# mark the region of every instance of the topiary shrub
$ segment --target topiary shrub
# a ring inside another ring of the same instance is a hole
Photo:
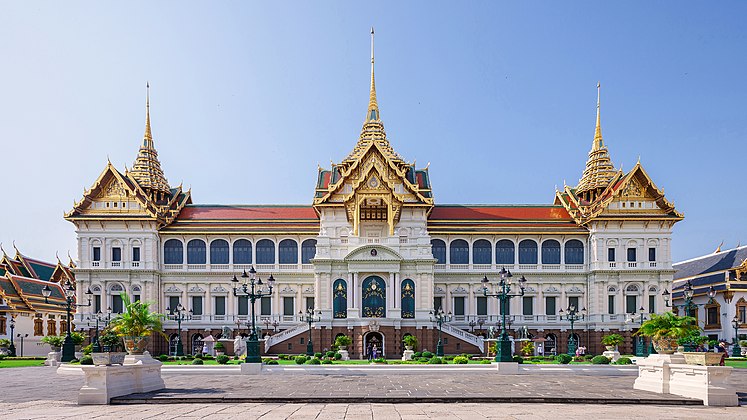
[[[512,359],[515,362],[519,364],[523,364],[524,360],[522,356],[518,355],[514,355]]]
[[[453,363],[456,364],[468,364],[468,358],[463,356],[458,356],[453,358]]]
[[[425,357],[424,357],[420,356],[422,357],[417,358],[417,362],[426,363],[430,360],[429,359]],[[415,360],[414,358],[413,360]]]
[[[203,359],[203,357],[202,353],[196,353],[198,354],[194,354],[193,358],[196,359]]]
[[[429,351],[425,351],[422,353],[422,357],[429,359],[433,358],[435,356],[434,353],[433,353]]]
[[[593,359],[594,355],[588,354],[583,356],[583,360],[588,361],[592,359]]]
[[[315,352],[317,353],[314,353],[314,357],[320,359],[323,357],[323,353],[319,352]]]
[[[193,360],[191,364],[194,365],[203,365],[204,363],[204,362],[201,358],[197,358]]]
[[[334,359],[337,360],[341,360],[342,358],[342,354],[338,352],[334,353]]]
[[[306,363],[308,359],[307,358],[306,356],[300,355],[295,357],[295,363],[300,365]]]
[[[329,365],[333,364],[331,360],[327,359],[321,361],[321,364],[328,365]]]
[[[266,362],[267,365],[279,365],[279,364],[278,360],[272,359],[271,359]]]
[[[159,361],[164,362],[168,361],[169,357],[168,355],[164,354],[163,354],[158,357]]]
[[[608,364],[610,363],[610,359],[605,356],[601,355],[600,355],[593,357],[591,361],[593,363],[591,364],[599,365]]]
[[[83,355],[85,356],[81,357],[80,362],[81,365],[94,365],[92,357],[88,355]]]
[[[491,364],[492,361],[489,359],[485,359],[480,361],[480,364]]]
[[[214,360],[214,357],[211,355],[203,355],[202,358],[204,360]]]
[[[316,365],[320,365],[321,363],[320,359],[315,357],[314,357],[305,362],[305,364]]]
[[[568,364],[572,361],[572,357],[570,355],[566,354],[560,354],[558,355],[553,359],[561,364]]]
[[[451,355],[447,355],[449,356],[444,356],[444,360],[448,361],[452,361],[453,360],[455,356]]]
[[[288,360],[288,355],[284,354],[279,354],[278,357],[279,360]]]
[[[620,357],[615,363],[615,364],[620,365],[628,365],[632,364],[632,360],[630,358],[626,357]]]
[[[413,357],[414,358],[418,358],[422,357],[422,352],[414,352]]]
[[[223,365],[227,364],[230,359],[230,357],[226,355],[221,355],[216,357],[216,359],[219,364]]]
[[[325,354],[326,357],[329,358],[334,358],[335,356],[335,352],[333,351],[327,351]]]
[[[435,356],[434,356],[428,360],[428,364],[443,364],[443,362],[442,358]]]

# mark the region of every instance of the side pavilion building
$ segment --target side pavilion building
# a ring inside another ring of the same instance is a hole
[[[446,353],[481,353],[486,349],[480,336],[499,323],[498,300],[483,297],[481,281],[484,275],[495,285],[501,267],[528,279],[525,296],[510,300],[510,330],[527,330],[532,337],[545,339],[544,353],[566,352],[571,326],[561,315],[571,306],[587,310],[585,319],[575,323],[573,334],[590,351],[601,352],[600,337],[609,332],[631,333],[630,313],[665,311],[662,290],[672,288],[671,235],[674,224],[683,218],[638,162],[628,173],[614,167],[602,137],[599,104],[592,147],[577,187],[566,186],[542,205],[437,205],[427,168],[418,168],[398,154],[388,140],[377,101],[372,52],[369,104],[362,130],[349,155],[329,168],[319,168],[311,205],[246,205],[238,206],[193,204],[191,192],[168,183],[160,166],[151,131],[149,105],[146,109],[146,130],[133,168],[119,171],[110,162],[65,218],[76,225],[80,263],[75,271],[78,284],[101,295],[102,304],[121,312],[121,291],[155,302],[161,312],[181,304],[192,311],[191,319],[182,323],[181,339],[187,352],[200,351],[202,338],[247,333],[248,300],[232,296],[231,276],[254,267],[263,280],[271,275],[278,281],[274,294],[256,304],[257,321],[267,339],[264,344],[266,353],[303,353],[309,325],[299,322],[299,312],[312,308],[321,312],[321,320],[311,326],[316,352],[329,347],[339,333],[353,337],[352,356],[362,356],[368,344],[376,344],[391,358],[402,352],[404,335],[417,336],[421,349],[435,350],[438,332],[428,313],[440,307],[454,316],[443,328]],[[153,339],[154,352],[167,352],[166,343]],[[175,321],[167,322],[173,345],[177,333]]]

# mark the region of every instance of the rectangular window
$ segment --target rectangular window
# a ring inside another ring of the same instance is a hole
[[[579,306],[579,297],[575,296],[571,297],[568,297],[568,307],[569,309],[572,307],[579,311],[580,311],[581,308]]]
[[[261,310],[260,314],[263,316],[270,316],[271,314],[271,298],[269,297],[262,297],[261,300]]]
[[[140,295],[138,291],[138,294],[134,294],[132,298],[133,303],[134,302],[137,302],[141,300]]]
[[[488,314],[488,310],[487,308],[488,304],[487,297],[482,296],[484,297],[477,297],[476,308],[477,306],[477,315],[480,316],[487,316]]]
[[[719,307],[717,306],[713,306],[711,307],[707,307],[706,312],[706,324],[709,326],[717,326],[720,324],[719,315]]]
[[[238,299],[238,315],[248,315],[249,313],[249,304],[248,297],[244,296],[239,296]]]
[[[637,304],[637,296],[633,295],[629,295],[627,296],[626,297],[626,313],[630,314],[634,314],[638,311]]]
[[[545,299],[545,314],[548,315],[555,315],[557,314],[556,307],[556,297],[548,296]]]
[[[628,248],[627,251],[627,261],[630,262],[636,262],[637,260],[637,255],[636,253],[637,249],[635,248]]]
[[[215,315],[226,315],[226,297],[224,296],[216,296],[214,301],[215,309]]]
[[[94,313],[102,312],[101,311],[101,295],[94,295],[93,304],[94,302]]]
[[[649,300],[648,305],[649,313],[656,313],[656,296],[654,295],[649,295]]]
[[[112,261],[118,262],[119,260],[120,262],[122,257],[121,252],[121,248],[119,247],[113,247],[112,250]]]
[[[615,262],[615,248],[608,248],[608,261],[611,262]]]
[[[440,309],[443,309],[443,297],[434,297],[434,312],[436,312]]]
[[[292,297],[283,297],[283,314],[286,316],[293,316],[295,315],[294,306],[294,298]]]
[[[168,305],[169,310],[169,314],[173,315],[180,302],[180,298],[177,296],[169,296],[169,307]]]
[[[464,316],[465,314],[465,297],[454,297],[454,315],[457,316]]]
[[[609,295],[608,298],[608,314],[612,315],[616,314],[615,309],[615,296],[613,295]]]
[[[747,306],[739,306],[738,309],[738,319],[740,324],[744,324],[747,323]]]
[[[525,315],[529,316],[533,315],[533,297],[528,296],[524,296],[522,299],[522,311],[523,315]]]
[[[93,247],[93,261],[100,261],[101,259],[101,248],[99,247]]]
[[[113,296],[112,297],[112,312],[116,314],[121,314],[123,311],[123,303],[122,299],[120,295],[115,295]]]
[[[132,250],[132,261],[135,262],[139,262],[140,260],[140,247],[133,247]]]
[[[314,308],[314,297],[306,297],[305,300],[306,308],[307,312],[309,310],[313,310]]]
[[[655,262],[656,260],[656,248],[652,248],[654,247],[648,249],[648,258],[650,262]]]
[[[193,296],[192,299],[192,314],[195,315],[202,315],[203,313],[203,297],[201,296]]]

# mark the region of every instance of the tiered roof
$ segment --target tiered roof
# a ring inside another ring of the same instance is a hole
[[[65,296],[61,284],[65,281],[69,280],[74,283],[74,276],[70,270],[70,266],[66,266],[59,261],[56,265],[25,256],[16,250],[16,257],[10,258],[3,249],[3,255],[0,261],[0,297],[5,301],[7,310],[18,312],[65,312],[61,305],[65,304]],[[53,291],[46,303],[42,291],[45,285]]]
[[[683,292],[686,282],[690,281],[693,287],[694,295],[705,295],[709,288],[713,287],[715,291],[721,293],[732,294],[737,291],[747,292],[747,245],[723,251],[719,248],[713,253],[685,261],[673,264],[675,270],[672,294],[674,299],[679,299],[683,297]]]
[[[590,151],[586,166],[576,190],[577,195],[586,199],[592,201],[596,194],[607,186],[617,173],[612,162],[607,148],[604,143],[601,130],[600,107],[600,82],[597,86],[598,90],[597,111],[595,133],[592,147]]]
[[[149,109],[149,84],[147,84],[148,91],[146,99],[146,126],[142,144],[132,169],[129,173],[134,180],[138,183],[140,187],[149,192],[160,192],[170,196],[171,190],[162,170],[154,144],[151,132],[151,127]]]

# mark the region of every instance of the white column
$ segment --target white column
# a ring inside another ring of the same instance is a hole
[[[354,308],[354,273],[348,273],[346,280],[347,280],[347,309],[350,310],[350,309]]]
[[[359,273],[355,272],[354,274],[353,272],[353,291],[352,295],[353,295],[354,304],[353,308],[360,308],[360,306],[358,303],[358,298],[359,292],[358,294],[359,280]]]
[[[395,294],[394,292],[395,288],[394,283],[395,279],[395,275],[392,271],[389,274],[389,282],[388,303],[387,305],[388,309],[394,309],[396,306],[395,297],[394,299]]]
[[[317,309],[329,309],[327,308],[322,308],[321,295],[322,282],[319,274],[315,273],[314,277],[315,281],[314,290],[314,294],[315,300],[314,304],[316,308]]]

